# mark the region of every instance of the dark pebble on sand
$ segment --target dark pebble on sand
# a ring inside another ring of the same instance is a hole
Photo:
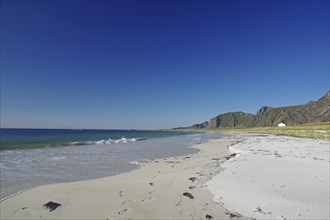
[[[52,201],[49,202],[45,204],[44,205],[45,208],[48,209],[50,210],[48,211],[53,211],[59,207],[63,205],[60,204],[55,202],[50,202]]]
[[[182,194],[184,195],[182,196],[185,196],[191,199],[194,199],[194,196],[191,194],[187,192],[186,192]]]
[[[213,216],[207,214],[205,217],[205,218],[209,220],[213,219]]]

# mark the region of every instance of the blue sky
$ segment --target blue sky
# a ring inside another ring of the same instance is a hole
[[[317,99],[329,90],[329,1],[16,1],[1,1],[1,127],[60,128],[132,128],[149,129],[185,126],[204,121],[221,113],[232,111],[242,111],[254,113],[263,105],[278,106],[301,104]]]

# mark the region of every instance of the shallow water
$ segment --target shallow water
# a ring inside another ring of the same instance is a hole
[[[0,151],[0,168],[1,176],[0,180],[1,186],[1,199],[23,190],[46,184],[76,181],[92,179],[104,177],[130,171],[139,167],[139,165],[153,159],[190,154],[198,151],[190,146],[205,142],[209,139],[220,138],[224,135],[220,133],[199,133],[193,134],[162,138],[123,143],[109,144],[86,145],[35,149],[13,150],[6,150]]]

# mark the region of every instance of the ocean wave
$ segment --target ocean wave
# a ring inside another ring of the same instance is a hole
[[[123,143],[134,142],[142,140],[145,140],[145,138],[127,138],[123,137],[119,139],[112,139],[104,140],[100,140],[93,143],[95,144],[112,144]]]
[[[57,156],[49,158],[51,160],[64,160],[67,158],[65,157],[60,156]]]
[[[95,141],[79,142],[74,142],[70,143],[70,146],[89,145],[96,145],[113,144],[123,143],[134,142],[144,140],[146,140],[146,138],[127,138],[123,137],[119,139],[113,139],[109,138],[109,139]]]

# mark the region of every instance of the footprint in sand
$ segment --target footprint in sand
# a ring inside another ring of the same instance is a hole
[[[189,180],[192,180],[190,181],[194,182],[198,179],[195,177],[190,177]]]
[[[131,211],[131,209],[126,209],[126,208],[118,212],[119,215],[125,214],[127,212]]]

